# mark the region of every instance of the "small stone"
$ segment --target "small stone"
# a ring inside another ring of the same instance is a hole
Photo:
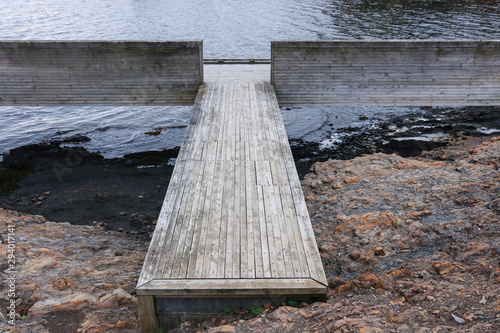
[[[430,301],[435,301],[435,298],[432,296],[427,296],[427,300]]]
[[[475,314],[473,313],[469,313],[471,314],[467,314],[463,315],[463,318],[469,321],[473,321],[475,317]]]
[[[455,320],[457,322],[460,324],[461,324],[465,323],[465,320],[453,314],[451,314],[452,316]]]
[[[487,302],[486,298],[487,297],[483,296],[481,301],[478,302],[481,304],[486,304]]]
[[[135,213],[130,216],[135,219],[136,218],[142,217],[141,216],[141,215],[137,213]]]
[[[123,232],[123,228],[118,228],[117,231],[119,232]]]
[[[361,257],[361,253],[358,251],[354,251],[350,253],[349,256],[351,259],[356,261],[357,260]]]
[[[391,311],[389,311],[387,317],[387,323],[391,324],[396,323],[403,323],[405,322],[405,318],[403,314],[399,313],[395,313]]]
[[[374,253],[377,256],[385,256],[385,252],[383,248],[381,247],[376,247]]]
[[[119,215],[122,216],[126,216],[129,215],[125,212],[120,212]]]
[[[357,286],[363,288],[375,288],[375,289],[379,288],[383,288],[383,286],[380,280],[375,274],[367,273],[362,273],[357,279],[353,280],[353,283]]]
[[[445,274],[449,272],[454,268],[456,267],[456,265],[450,262],[444,262],[442,263],[436,263],[432,264],[432,266],[436,272],[440,274],[441,275]]]
[[[329,244],[321,246],[320,245],[320,249],[323,253],[324,252],[330,255],[335,251],[335,247],[333,245]]]
[[[49,191],[45,192],[41,194],[45,196],[50,195],[50,192]]]
[[[118,249],[118,250],[115,251],[115,256],[122,256],[123,255],[123,251]]]
[[[38,206],[42,205],[43,202],[41,201],[37,201],[36,204]]]
[[[132,304],[136,302],[136,298],[121,288],[119,288],[114,290],[111,294],[108,294],[100,298],[99,301],[100,306],[106,308],[117,308]]]
[[[342,285],[345,285],[350,282],[349,281],[348,279],[340,277],[330,277],[327,279],[329,287],[332,288],[332,289]]]

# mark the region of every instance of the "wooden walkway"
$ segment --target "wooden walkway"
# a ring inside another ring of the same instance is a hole
[[[200,88],[189,127],[179,155],[137,287],[143,332],[153,329],[160,298],[213,297],[283,297],[303,296],[321,298],[326,296],[326,280],[300,184],[273,88],[268,82],[244,82],[236,78],[232,81],[207,83]],[[211,309],[216,313],[222,309]]]

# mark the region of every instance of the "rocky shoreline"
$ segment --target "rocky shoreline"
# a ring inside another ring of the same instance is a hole
[[[106,230],[99,226],[81,226],[64,223],[49,222],[39,215],[26,215],[13,211],[0,209],[0,224],[3,231],[13,228],[12,237],[15,241],[14,255],[16,260],[15,273],[9,273],[7,258],[9,254],[6,233],[2,232],[1,261],[0,326],[0,332],[69,332],[138,332],[139,323],[135,287],[147,249],[148,244],[134,236]],[[11,299],[15,300],[16,310],[15,327],[9,324],[10,317],[6,310]],[[7,282],[8,276],[14,276],[14,298],[10,297]]]
[[[500,323],[500,136],[480,137],[453,136],[447,138],[449,144],[413,157],[403,157],[392,154],[377,153],[346,160],[333,160],[315,164],[303,181],[303,187],[330,287],[328,303],[294,304],[279,307],[269,306],[256,317],[243,312],[232,314],[223,313],[201,324],[186,322],[175,331],[240,332],[428,332],[499,332]],[[0,209],[2,269],[0,304],[2,311],[0,332],[139,332],[137,304],[134,289],[148,245],[147,238],[106,229],[98,222],[89,226],[49,222],[44,217]],[[8,248],[7,231],[13,224],[15,228],[17,269],[15,302],[18,315],[15,328],[8,325],[7,308],[9,304],[7,265]]]

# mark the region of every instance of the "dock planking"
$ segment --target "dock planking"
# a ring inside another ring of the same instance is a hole
[[[242,306],[247,298],[254,303],[280,297],[306,297],[320,299],[326,298],[327,284],[302,191],[274,90],[269,82],[235,79],[222,82],[208,82],[200,88],[185,139],[180,151],[172,177],[137,287],[143,332],[148,332],[154,329],[159,308],[165,302],[170,310],[179,299],[205,298],[210,305],[214,298],[232,299],[239,299]],[[210,306],[211,313],[223,310]]]

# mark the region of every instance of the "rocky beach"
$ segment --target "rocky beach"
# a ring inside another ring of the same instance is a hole
[[[411,154],[394,154],[379,147],[388,145],[387,129],[379,145],[372,139],[371,150],[357,155],[314,163],[302,181],[303,188],[330,288],[327,303],[304,303],[266,304],[259,315],[247,310],[234,309],[201,323],[186,321],[174,332],[420,332],[499,332],[500,325],[500,135],[473,136],[465,131],[443,135],[438,144]],[[2,183],[0,218],[2,242],[0,246],[1,257],[0,332],[140,332],[135,286],[166,187],[165,168],[172,167],[155,160],[140,160],[130,157],[126,163],[106,160],[82,150],[66,150],[45,161],[46,168],[24,169],[12,161],[21,161],[23,154],[5,160],[11,167],[2,169],[4,179],[15,176],[16,184]],[[15,297],[9,297],[9,253],[15,256]],[[69,168],[59,183],[53,161]],[[15,306],[14,326],[10,325],[8,308],[12,299]],[[154,164],[162,166],[155,168],[136,168]],[[8,251],[12,248],[10,239],[15,239],[15,251]],[[391,133],[399,133],[402,126],[396,126]],[[96,177],[88,178],[90,170],[95,171]],[[45,177],[53,181],[38,182]],[[122,171],[121,178],[112,177]],[[73,211],[63,212],[69,206]]]

